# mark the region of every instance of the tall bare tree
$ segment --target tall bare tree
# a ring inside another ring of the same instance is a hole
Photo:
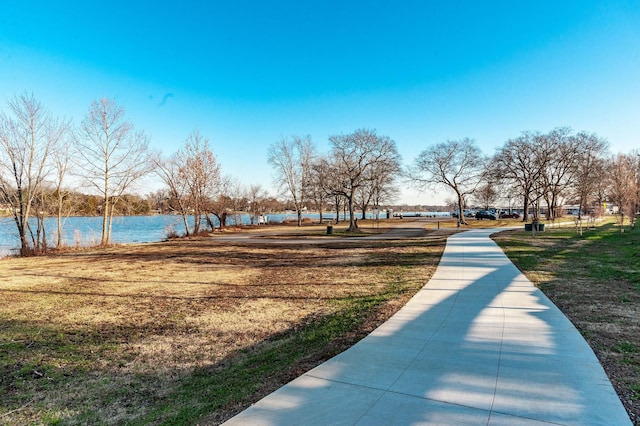
[[[319,178],[321,185],[332,205],[332,207],[336,214],[335,219],[336,225],[340,220],[340,213],[347,203],[347,199],[344,194],[345,180],[343,176],[347,173],[341,168],[341,164],[335,159],[335,152],[320,158],[319,163],[314,167],[318,174],[314,175]]]
[[[263,200],[267,197],[267,193],[259,183],[250,185],[246,194],[248,205],[250,212],[251,219],[251,224],[254,224],[254,222],[261,223],[259,218],[261,217],[264,211]]]
[[[552,220],[556,218],[562,204],[570,194],[570,190],[574,187],[579,176],[579,167],[582,153],[587,149],[584,145],[585,139],[571,134],[571,130],[566,127],[560,127],[536,138],[535,157],[542,171],[540,177],[543,190],[542,196],[545,200],[547,205],[547,218]]]
[[[191,213],[189,206],[189,190],[188,183],[183,174],[184,169],[180,163],[180,158],[177,153],[168,158],[163,158],[158,152],[152,156],[152,162],[154,171],[167,187],[168,194],[168,201],[167,206],[171,211],[180,215],[182,219],[187,238],[191,234],[188,218]]]
[[[198,234],[201,229],[203,219],[212,223],[207,214],[211,212],[213,200],[220,194],[223,183],[220,172],[220,166],[210,146],[209,141],[195,129],[185,141],[181,149],[168,158],[164,158],[159,154],[155,154],[152,161],[155,172],[167,186],[169,193],[169,205],[171,209],[181,215],[185,230],[185,235]],[[192,230],[188,219],[189,215],[193,217],[193,228]]]
[[[149,171],[150,164],[148,147],[149,141],[147,137],[143,132],[135,130],[133,124],[125,118],[125,111],[113,99],[104,98],[93,102],[76,135],[76,148],[75,163],[80,174],[94,191],[102,197],[102,222],[101,245],[109,245],[111,237],[112,221],[115,207],[122,195],[127,191],[143,176]]]
[[[630,213],[630,219],[632,228],[635,228],[636,221],[640,215],[640,150],[634,148],[629,154],[630,161],[633,179],[633,189],[631,206]]]
[[[387,136],[378,136],[374,130],[360,129],[351,134],[331,136],[329,139],[332,145],[331,165],[326,169],[336,177],[335,194],[342,196],[346,202],[350,219],[349,231],[357,230],[354,211],[356,192],[371,181],[376,169],[399,169],[400,159],[395,142]]]
[[[268,154],[268,161],[274,169],[275,173],[275,181],[279,188],[288,196],[290,196],[296,210],[298,226],[302,225],[302,212],[306,202],[308,202],[311,182],[311,168],[315,153],[315,148],[309,136],[302,137],[298,136],[293,136],[289,139],[283,138],[269,146]]]
[[[212,199],[217,196],[220,188],[220,166],[209,144],[209,140],[205,138],[196,129],[186,140],[182,150],[178,153],[181,177],[186,183],[188,190],[188,204],[193,213],[194,223],[194,228],[193,233],[196,234],[200,232],[202,218],[205,217]]]
[[[225,175],[220,178],[218,188],[215,197],[212,197],[207,207],[207,213],[211,214],[217,218],[219,223],[220,229],[223,229],[227,224],[228,214],[236,212],[239,204],[238,197],[242,192],[242,185],[239,180],[229,175]],[[206,216],[210,226],[213,230],[213,222],[208,214]]]
[[[544,170],[541,166],[541,162],[537,160],[536,140],[540,134],[533,132],[524,132],[521,136],[507,141],[502,148],[499,149],[491,161],[491,163],[497,177],[508,182],[512,185],[514,191],[520,194],[523,200],[523,221],[528,221],[529,209],[532,203],[537,203],[540,191],[535,190],[539,187],[540,177]]]
[[[635,216],[635,196],[637,192],[635,186],[635,179],[633,167],[634,161],[631,155],[626,155],[620,153],[610,159],[608,164],[609,178],[609,197],[619,207],[618,218],[621,232],[623,232],[625,217]]]
[[[465,223],[463,210],[466,198],[473,193],[483,180],[486,161],[484,156],[474,140],[467,138],[457,141],[449,141],[431,146],[420,153],[416,159],[412,168],[409,172],[411,180],[419,187],[436,189],[443,186],[454,191],[457,197],[458,213],[460,223]]]
[[[67,139],[62,141],[58,145],[57,149],[53,151],[52,159],[54,170],[54,201],[56,217],[57,240],[56,243],[58,250],[64,245],[63,233],[63,218],[68,218],[72,211],[73,207],[71,191],[65,186],[65,180],[70,172],[71,160],[71,152],[70,141]]]
[[[55,118],[31,95],[25,94],[8,101],[8,113],[0,112],[0,201],[9,205],[16,225],[20,242],[20,255],[27,255],[35,251],[46,249],[43,239],[45,234],[33,234],[30,224],[33,205],[42,194],[44,181],[51,170],[49,157],[67,129],[67,124]]]
[[[396,184],[397,178],[401,171],[399,155],[396,154],[389,157],[383,158],[373,164],[365,173],[366,177],[362,186],[360,186],[356,192],[357,204],[362,211],[362,218],[366,218],[366,213],[371,204],[376,210],[383,201],[388,203],[394,200],[397,195],[398,191]]]
[[[322,223],[323,219],[323,213],[324,209],[331,197],[332,192],[329,183],[330,177],[327,170],[325,168],[326,163],[322,157],[317,157],[311,166],[310,173],[310,199],[314,208],[319,214],[319,223]]]
[[[576,154],[577,156],[576,164],[575,179],[573,186],[573,194],[577,198],[579,207],[578,219],[581,219],[584,211],[586,211],[591,202],[597,200],[597,192],[598,182],[606,180],[605,167],[606,156],[608,149],[608,142],[594,134],[584,132],[580,132],[575,137],[578,147]]]
[[[499,198],[499,191],[500,185],[493,181],[488,181],[478,187],[474,194],[474,198],[477,203],[487,210],[497,202]]]

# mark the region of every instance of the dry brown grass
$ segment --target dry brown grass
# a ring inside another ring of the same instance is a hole
[[[42,257],[1,259],[0,296],[3,300],[0,310],[0,424],[173,423],[190,422],[203,417],[216,424],[266,393],[357,341],[397,310],[430,278],[443,248],[444,236],[400,241],[353,241],[329,244],[247,244],[219,242],[213,237],[82,251]],[[275,345],[282,346],[336,318],[359,316],[335,336],[318,348],[310,344],[300,345],[302,353],[286,361],[277,373],[269,372],[236,385],[240,390],[215,388],[227,369]]]

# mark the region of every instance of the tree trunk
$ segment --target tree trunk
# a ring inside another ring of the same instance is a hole
[[[582,213],[585,206],[584,205],[585,203],[583,194],[580,194],[579,202],[578,215],[577,219],[580,220],[582,219]]]
[[[18,230],[21,246],[20,252],[21,256],[26,256],[30,254],[28,236],[27,237],[28,215],[29,214],[28,207],[24,205],[22,188],[18,188],[17,193],[17,205],[13,207],[13,213],[14,219]]]
[[[524,195],[523,204],[523,222],[527,222],[528,221],[529,213],[529,197],[528,195]]]
[[[58,249],[62,249],[62,219],[63,199],[59,197],[58,201],[57,210],[57,243],[56,245]]]
[[[193,234],[196,235],[199,233],[200,229],[201,213],[198,207],[197,206],[195,207],[193,216],[194,218],[194,225]]]
[[[114,203],[110,205],[109,212],[107,227],[107,245],[110,244],[112,228],[113,215],[115,208],[115,201]]]
[[[549,197],[544,197],[547,206],[547,210],[546,215],[547,220],[552,220],[553,218],[553,201],[548,198]]]
[[[45,225],[45,216],[43,212],[39,212],[37,216],[38,226],[37,232],[37,236],[38,252],[41,253],[46,253],[48,247],[47,236]]]
[[[460,224],[467,224],[465,219],[464,216],[464,199],[461,193],[457,190],[456,191],[458,199],[458,215],[459,213],[458,222]]]
[[[186,212],[186,211],[183,210],[181,213],[182,219],[183,219],[183,223],[185,227],[185,234],[188,238],[190,235],[190,230],[188,222],[188,216]]]
[[[108,243],[107,234],[108,219],[109,203],[107,198],[105,195],[104,201],[103,216],[101,238],[101,245],[105,247]]]
[[[205,213],[205,218],[207,223],[209,227],[211,232],[212,232],[215,230],[215,226],[211,218],[208,213]]]
[[[26,230],[25,230],[18,212],[13,209],[14,220],[16,224],[18,231],[21,246],[20,253],[22,256],[26,256],[28,253],[28,241],[26,237]]]

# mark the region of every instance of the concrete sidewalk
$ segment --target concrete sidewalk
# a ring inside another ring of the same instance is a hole
[[[576,329],[556,307],[521,274],[489,237],[494,230],[474,230],[450,236],[440,264],[430,282],[394,316],[356,345],[291,382],[228,421],[227,425],[516,425],[630,425],[631,421],[593,352]]]

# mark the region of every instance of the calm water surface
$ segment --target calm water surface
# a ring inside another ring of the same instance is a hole
[[[111,239],[113,243],[135,243],[160,241],[166,238],[168,233],[172,228],[180,232],[181,220],[179,216],[160,215],[156,216],[121,216],[113,218],[112,233]],[[63,227],[63,240],[65,245],[72,246],[86,246],[99,244],[101,237],[102,217],[70,217],[65,220]],[[14,252],[19,248],[19,243],[16,225],[12,218],[0,218],[0,256],[5,256]],[[49,244],[54,245],[57,240],[57,223],[55,218],[46,218],[45,223]]]

